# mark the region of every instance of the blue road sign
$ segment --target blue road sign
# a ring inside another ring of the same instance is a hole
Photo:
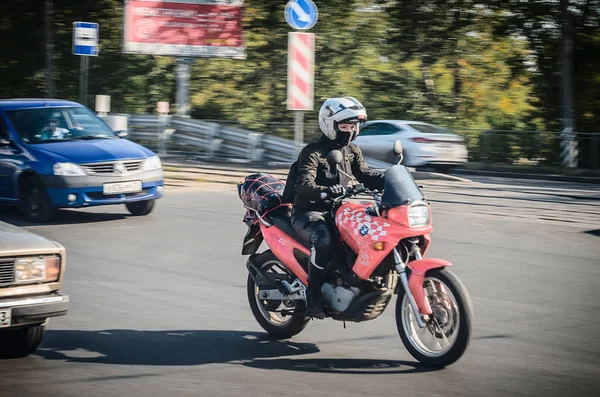
[[[311,28],[316,24],[318,17],[318,11],[315,3],[311,0],[290,0],[287,4],[284,12],[286,21],[292,28],[300,30],[307,30]]]
[[[92,56],[98,56],[98,46],[99,26],[97,23],[79,22],[73,22],[73,55]]]

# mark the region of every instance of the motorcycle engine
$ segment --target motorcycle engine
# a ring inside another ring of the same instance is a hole
[[[322,285],[323,303],[328,307],[339,313],[345,312],[360,293],[359,289],[355,287],[348,288],[341,286],[335,286],[327,282]]]

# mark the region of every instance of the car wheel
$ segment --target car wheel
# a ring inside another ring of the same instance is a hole
[[[51,201],[46,189],[39,178],[32,176],[24,181],[21,188],[19,203],[20,210],[25,215],[26,219],[32,222],[47,222],[53,219],[56,214],[57,208],[52,205]]]
[[[145,201],[141,201],[129,203],[126,203],[126,207],[131,214],[135,216],[142,216],[147,215],[152,212],[155,204],[155,200],[149,200]]]
[[[22,358],[34,353],[38,348],[42,342],[45,326],[40,325],[18,330],[9,331],[7,339],[2,340],[2,346],[0,346],[0,356],[8,358]]]

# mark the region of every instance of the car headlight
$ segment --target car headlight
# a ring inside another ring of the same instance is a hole
[[[37,283],[52,282],[58,280],[60,269],[60,257],[56,256],[52,256],[48,257],[36,257],[19,259],[15,261],[14,282],[16,284]]]
[[[85,171],[77,165],[73,163],[59,163],[54,163],[54,174],[57,175],[67,176],[82,175],[86,175]]]
[[[430,214],[429,207],[425,205],[418,205],[409,207],[408,212],[409,227],[423,227],[429,225],[430,221]]]
[[[146,159],[144,165],[144,169],[147,170],[153,170],[162,168],[162,165],[159,156],[153,156]]]

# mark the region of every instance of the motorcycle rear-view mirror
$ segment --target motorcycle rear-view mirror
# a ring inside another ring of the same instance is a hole
[[[343,159],[343,157],[342,153],[338,150],[334,150],[329,153],[327,157],[327,161],[331,168],[335,169],[337,165],[342,163]]]
[[[393,147],[393,151],[395,155],[399,157],[400,156],[403,154],[403,148],[401,143],[400,140],[396,140]]]
[[[403,148],[401,143],[400,140],[396,140],[393,146],[393,152],[399,159],[398,164],[400,164],[402,162],[403,158]]]

